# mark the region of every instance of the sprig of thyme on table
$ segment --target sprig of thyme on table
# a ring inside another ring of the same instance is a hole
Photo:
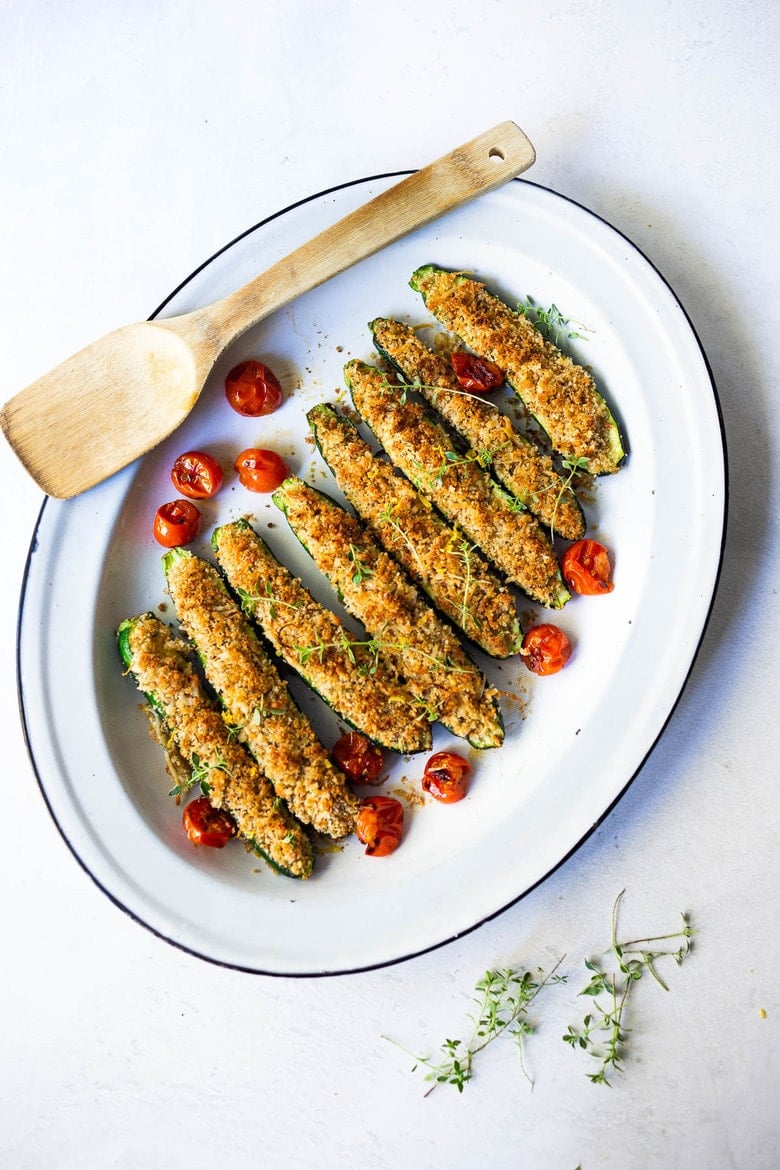
[[[648,973],[667,991],[667,986],[655,967],[661,958],[673,958],[679,965],[691,950],[691,937],[695,932],[686,914],[682,915],[683,925],[679,931],[620,942],[617,936],[617,912],[624,891],[620,891],[612,906],[611,943],[606,953],[615,969],[608,971],[606,962],[584,961],[592,979],[579,994],[593,998],[593,1009],[584,1016],[582,1027],[570,1027],[562,1039],[574,1049],[586,1051],[599,1062],[598,1070],[588,1075],[592,1083],[609,1085],[608,1070],[621,1071],[630,1031],[625,1022],[626,1008],[633,990],[644,974]],[[474,1077],[474,1059],[493,1041],[505,1035],[512,1038],[518,1049],[522,1073],[529,1079],[523,1061],[523,1040],[535,1032],[535,1025],[529,1018],[529,1009],[544,987],[568,983],[568,975],[558,973],[563,957],[545,974],[541,968],[488,970],[475,985],[477,1010],[471,1018],[473,1026],[469,1039],[444,1039],[437,1057],[420,1057],[401,1046],[415,1061],[412,1071],[424,1068],[426,1081],[433,1082],[425,1096],[440,1084],[451,1084],[463,1093],[464,1085]],[[609,997],[606,1006],[599,1002],[600,995]],[[658,947],[663,943],[678,943],[676,947]]]
[[[471,1018],[473,1026],[470,1037],[465,1043],[460,1039],[445,1039],[440,1048],[441,1056],[440,1060],[412,1055],[415,1062],[412,1072],[420,1065],[427,1069],[425,1080],[434,1082],[424,1096],[428,1095],[440,1084],[451,1084],[461,1092],[473,1075],[473,1064],[475,1057],[494,1041],[504,1035],[511,1036],[518,1050],[521,1070],[530,1081],[523,1062],[523,1040],[534,1032],[535,1027],[528,1016],[529,1009],[536,998],[545,987],[567,981],[567,976],[556,974],[563,959],[563,955],[549,972],[511,969],[490,970],[475,984],[477,1011]]]
[[[621,891],[615,900],[612,913],[611,945],[600,961],[585,960],[585,965],[592,978],[579,994],[593,999],[593,1009],[585,1015],[580,1027],[570,1026],[562,1039],[575,1050],[587,1051],[598,1063],[597,1070],[587,1075],[593,1083],[610,1085],[607,1075],[608,1071],[623,1072],[623,1060],[630,1030],[625,1022],[626,1009],[633,990],[645,973],[649,973],[665,991],[669,988],[656,969],[656,962],[664,957],[673,958],[679,966],[691,950],[691,936],[695,933],[686,914],[682,914],[682,928],[677,932],[619,942],[617,938],[617,918],[619,903],[625,891]],[[657,944],[679,941],[677,948],[657,948]],[[606,1007],[598,998],[606,997]]]

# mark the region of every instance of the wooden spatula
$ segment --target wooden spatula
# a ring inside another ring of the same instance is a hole
[[[161,442],[187,417],[197,400],[217,357],[240,334],[304,293],[416,229],[518,175],[533,164],[536,152],[525,134],[510,120],[484,133],[403,180],[314,237],[239,290],[212,305],[178,317],[125,326],[96,341],[11,398],[0,411],[2,431],[32,477],[47,494],[67,499],[97,484]]]

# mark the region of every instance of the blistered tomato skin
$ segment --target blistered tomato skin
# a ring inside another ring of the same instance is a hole
[[[544,676],[556,673],[564,667],[571,656],[572,648],[569,638],[560,628],[551,624],[543,623],[531,628],[524,637],[520,652],[527,668],[537,675]]]
[[[333,746],[333,756],[338,766],[351,782],[362,784],[376,784],[380,780],[384,762],[384,752],[359,732],[349,732],[342,736]]]
[[[213,497],[221,488],[223,481],[222,467],[216,459],[205,451],[188,451],[178,456],[173,465],[171,472],[172,483],[178,492],[191,499],[204,499]]]
[[[403,807],[399,801],[392,797],[374,796],[360,802],[356,823],[356,834],[360,842],[366,846],[365,853],[370,856],[381,857],[387,856],[396,850],[400,843],[403,827]]]
[[[249,448],[241,452],[234,463],[242,485],[252,492],[269,493],[275,491],[290,474],[290,469],[281,457],[272,450]]]
[[[422,780],[422,789],[441,803],[456,803],[463,799],[466,795],[471,769],[469,762],[461,756],[455,753],[445,751],[433,754],[427,761]]]
[[[611,566],[609,554],[605,546],[594,540],[586,538],[573,544],[566,549],[561,561],[561,570],[567,585],[572,592],[582,595],[597,595],[611,592],[615,588],[611,578]]]
[[[457,351],[451,354],[450,360],[460,386],[465,390],[471,393],[486,393],[496,389],[503,385],[505,378],[503,371],[495,363],[464,351]]]
[[[278,379],[271,369],[263,363],[255,360],[249,360],[236,365],[227,375],[225,383],[225,393],[230,406],[239,413],[248,417],[257,417],[269,414],[276,410],[282,402],[283,396],[281,385]]]
[[[189,802],[183,812],[182,823],[190,841],[195,845],[216,848],[223,848],[230,839],[236,835],[237,827],[229,813],[215,808],[211,805],[207,797],[201,796]]]
[[[201,512],[190,500],[178,499],[159,506],[155,515],[153,527],[154,536],[161,545],[168,548],[178,547],[191,543],[199,535],[201,524]]]

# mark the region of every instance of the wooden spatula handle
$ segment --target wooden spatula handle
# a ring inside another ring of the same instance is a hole
[[[225,344],[290,301],[413,231],[474,198],[496,188],[530,167],[536,158],[534,148],[521,129],[509,120],[487,131],[399,182],[304,244],[241,289],[203,311],[208,320],[208,329],[217,333]]]

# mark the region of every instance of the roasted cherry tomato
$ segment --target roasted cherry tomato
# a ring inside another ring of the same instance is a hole
[[[433,754],[427,761],[422,780],[422,789],[442,803],[454,803],[463,799],[466,793],[471,767],[467,760],[455,753],[445,751]]]
[[[614,587],[611,577],[611,566],[607,549],[597,541],[586,538],[573,544],[566,549],[561,561],[562,572],[568,586],[573,592],[583,595],[594,595],[611,592]]]
[[[363,784],[374,784],[378,782],[384,765],[384,752],[359,732],[350,732],[343,735],[333,746],[333,756],[339,767],[350,780]]]
[[[188,544],[196,538],[200,530],[201,522],[201,513],[191,501],[184,499],[178,499],[160,506],[155,515],[153,528],[155,537],[160,544],[170,548]]]
[[[571,643],[565,632],[555,625],[543,623],[530,628],[524,636],[520,652],[528,668],[537,675],[549,675],[560,671],[568,660],[572,651]]]
[[[205,795],[188,802],[183,813],[182,822],[190,841],[195,845],[222,848],[238,832],[235,822],[227,811],[214,808]]]
[[[403,825],[403,805],[393,797],[374,796],[360,801],[356,824],[356,836],[366,847],[366,855],[381,857],[389,855],[399,846]]]
[[[174,487],[184,496],[194,499],[203,499],[212,497],[219,491],[223,481],[223,471],[218,461],[208,453],[199,451],[188,451],[178,456],[173,465],[171,472],[171,477]]]
[[[237,365],[228,374],[225,381],[225,391],[228,402],[239,413],[245,416],[255,417],[272,413],[281,404],[283,395],[281,386],[277,378],[270,368],[260,361],[248,360]]]
[[[461,388],[473,393],[485,393],[493,390],[503,385],[505,379],[503,371],[495,363],[463,351],[456,351],[451,354],[451,363]]]
[[[243,486],[254,492],[273,492],[290,473],[289,467],[275,452],[263,449],[250,448],[242,451],[235,461],[235,468]]]

